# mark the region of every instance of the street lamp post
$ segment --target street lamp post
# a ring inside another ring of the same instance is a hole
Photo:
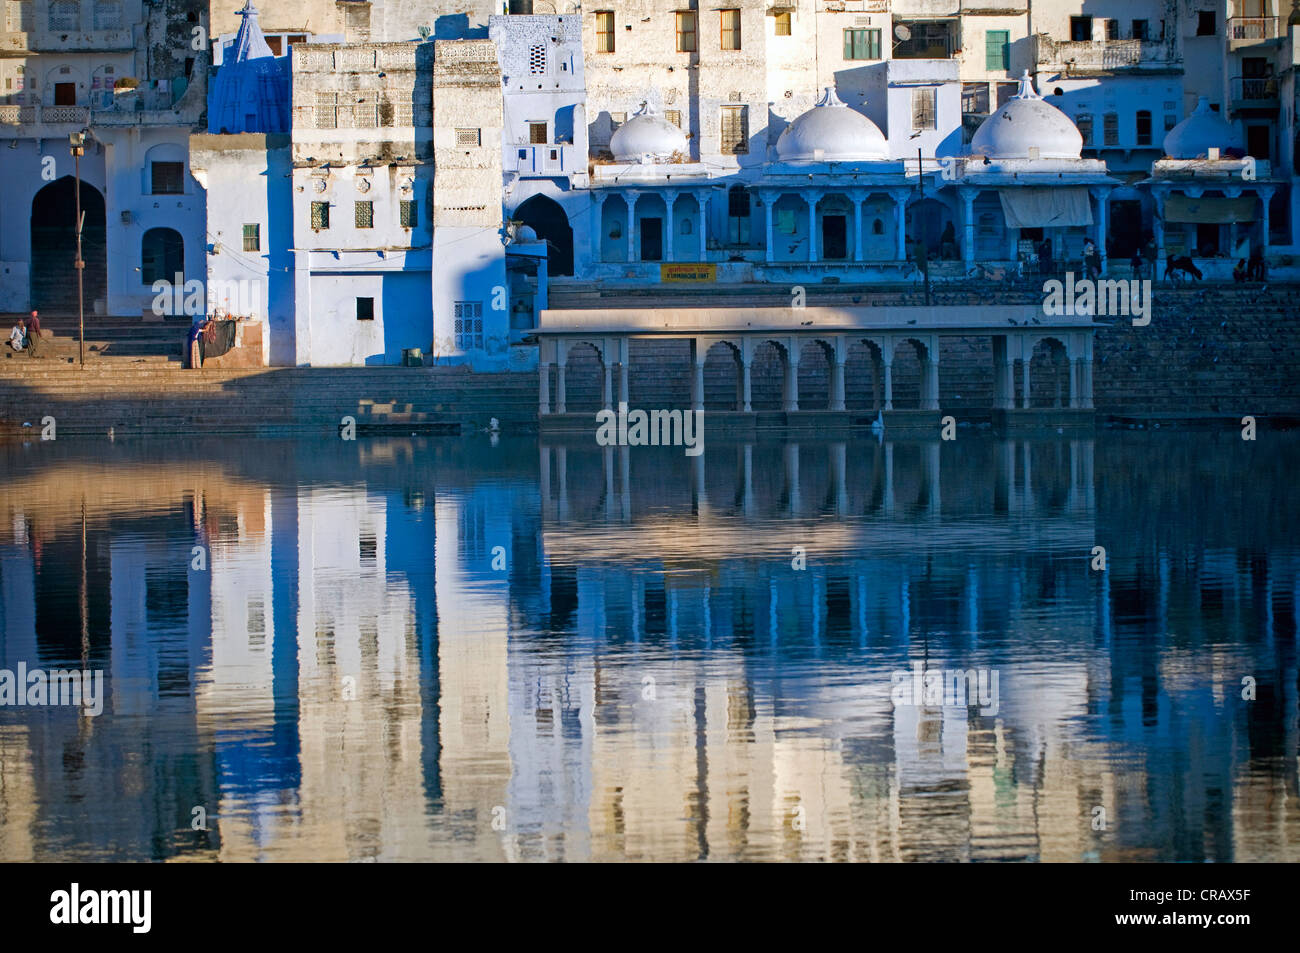
[[[73,265],[77,275],[79,324],[79,364],[84,368],[84,261],[82,255],[83,214],[80,203],[80,186],[79,161],[84,152],[85,132],[76,132],[69,135],[71,153],[74,158],[75,176],[75,205],[76,257]]]

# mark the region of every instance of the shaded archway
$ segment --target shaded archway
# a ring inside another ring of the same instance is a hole
[[[827,342],[819,340],[808,340],[803,343],[800,352],[800,361],[798,369],[798,383],[799,405],[801,410],[817,410],[830,409],[830,386],[831,366],[834,359],[833,350]]]
[[[184,275],[184,242],[181,234],[172,228],[151,228],[144,233],[141,242],[141,283],[148,287],[158,281],[178,282],[183,288],[183,281],[178,281],[176,275]]]
[[[891,369],[892,404],[895,409],[922,409],[923,382],[922,377],[927,355],[925,345],[914,339],[906,339],[897,342]]]
[[[870,339],[853,340],[846,351],[845,378],[845,405],[847,410],[869,410],[876,413],[883,407],[883,367],[880,347]]]
[[[1063,343],[1055,338],[1041,338],[1034,346],[1030,363],[1030,383],[1027,407],[1051,408],[1069,407],[1069,366],[1066,349]]]
[[[593,413],[603,408],[604,364],[601,354],[594,345],[584,341],[571,343],[567,354],[565,375],[566,393],[566,413]]]
[[[739,348],[730,342],[718,342],[711,345],[705,355],[704,370],[704,407],[706,411],[734,411],[743,408],[742,377]]]
[[[30,284],[32,307],[55,312],[75,312],[77,307],[76,256],[76,179],[66,176],[42,188],[33,199],[31,219],[31,261]],[[107,297],[107,281],[105,204],[102,193],[82,180],[80,188],[81,209],[85,217],[82,236],[85,308],[92,313],[94,300]]]
[[[573,276],[574,262],[573,233],[566,214],[558,203],[544,195],[534,195],[519,206],[512,214],[512,219],[532,228],[540,238],[546,242],[548,247],[547,272],[549,276]]]
[[[927,197],[909,204],[907,211],[907,227],[906,232],[909,245],[918,241],[923,243],[927,251],[927,258],[935,259],[940,257],[942,249],[942,237],[948,225],[953,225],[955,235],[955,217],[951,209],[943,202],[935,198]]]
[[[765,341],[754,348],[751,370],[751,406],[754,411],[764,411],[781,410],[784,405],[785,368],[788,358],[785,348],[773,341]]]

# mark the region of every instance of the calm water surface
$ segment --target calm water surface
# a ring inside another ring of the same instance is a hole
[[[0,707],[0,859],[391,860],[1300,860],[1298,731],[1296,435],[1125,433],[1078,440],[1004,441],[963,431],[955,443],[710,443],[700,459],[667,448],[599,449],[590,442],[423,438],[344,441],[58,442],[0,447],[0,669],[101,669],[105,711],[95,718],[68,708]],[[908,672],[975,671],[986,698],[912,697]],[[1095,546],[1105,547],[1106,571],[1092,569]]]

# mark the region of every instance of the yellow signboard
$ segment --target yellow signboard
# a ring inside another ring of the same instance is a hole
[[[712,282],[716,280],[716,265],[711,263],[661,263],[661,282]]]

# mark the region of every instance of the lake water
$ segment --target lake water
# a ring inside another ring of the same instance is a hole
[[[0,706],[0,859],[393,860],[1300,860],[1297,474],[1300,434],[1105,433],[1094,439],[1000,440],[963,429],[955,442],[710,443],[698,459],[671,448],[613,448],[490,437],[275,441],[56,441],[0,448],[0,669],[102,671],[102,713],[53,704]]]

